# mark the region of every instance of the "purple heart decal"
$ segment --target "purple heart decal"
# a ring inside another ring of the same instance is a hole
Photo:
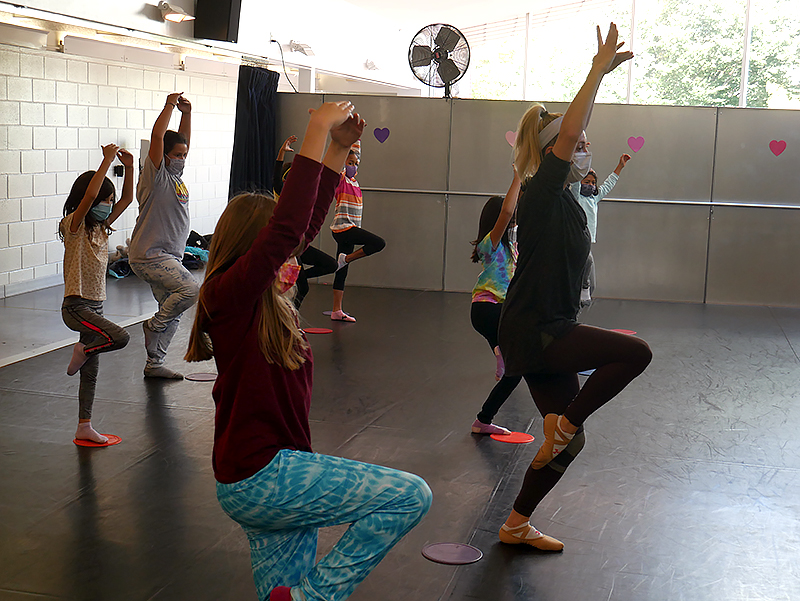
[[[782,141],[772,140],[769,144],[770,149],[775,156],[779,156],[786,149],[787,145],[786,141],[780,140]]]
[[[515,143],[517,137],[517,133],[512,131],[507,131],[505,135],[505,138],[509,145],[513,147]]]
[[[644,145],[645,141],[644,137],[638,136],[640,137],[632,137],[634,136],[628,138],[628,144],[633,152],[638,152]]]
[[[390,134],[390,130],[387,128],[375,128],[373,133],[375,137],[380,143],[384,143],[388,138]]]

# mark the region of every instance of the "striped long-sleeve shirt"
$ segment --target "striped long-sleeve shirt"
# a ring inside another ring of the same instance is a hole
[[[334,217],[330,227],[333,232],[340,232],[355,227],[361,227],[363,209],[362,192],[357,181],[342,175],[340,182],[335,192],[336,205]]]

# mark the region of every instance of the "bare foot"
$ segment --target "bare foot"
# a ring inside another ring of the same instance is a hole
[[[88,358],[84,353],[85,345],[78,341],[73,348],[73,352],[70,363],[67,369],[67,375],[72,376],[76,374],[86,362]]]

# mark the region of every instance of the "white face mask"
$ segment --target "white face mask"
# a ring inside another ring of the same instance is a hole
[[[584,152],[576,152],[573,154],[573,158],[567,178],[567,183],[572,184],[583,180],[587,175],[591,167],[591,162],[592,156],[590,151],[586,151]]]
[[[185,163],[185,159],[170,158],[166,166],[166,170],[171,174],[180,177],[183,172]]]

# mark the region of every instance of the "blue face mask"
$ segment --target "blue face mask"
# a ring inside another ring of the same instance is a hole
[[[354,178],[357,172],[357,166],[353,165],[348,165],[346,166],[345,167],[345,173],[346,177],[350,179]]]
[[[98,204],[90,210],[90,214],[96,221],[100,222],[104,222],[108,218],[112,211],[112,205],[108,204]]]

